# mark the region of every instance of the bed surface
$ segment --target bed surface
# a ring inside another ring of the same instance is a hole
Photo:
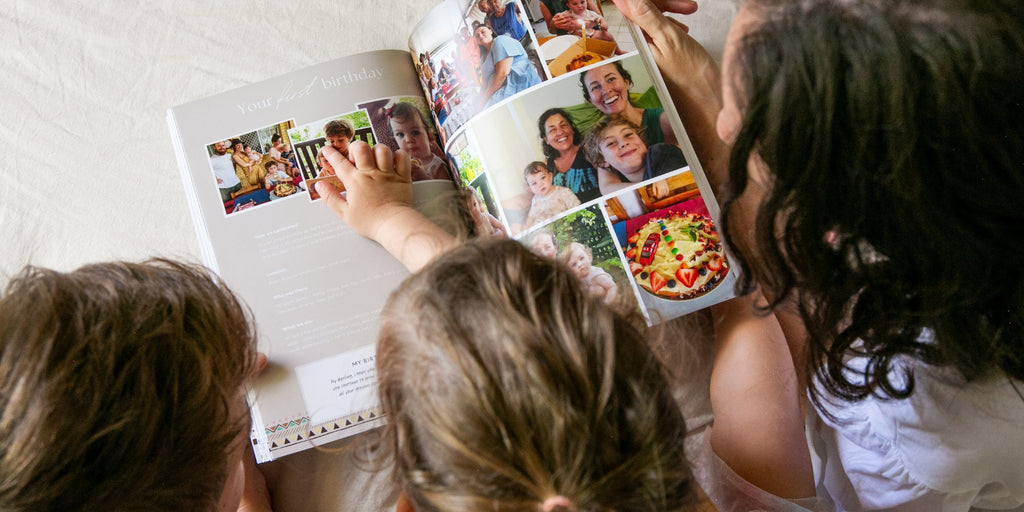
[[[375,3],[317,0],[298,3],[230,0],[210,3],[193,0],[139,4],[110,0],[75,2],[9,0],[0,8],[0,142],[5,148],[0,174],[0,283],[28,263],[67,271],[86,263],[113,259],[136,260],[159,256],[199,262],[199,251],[165,118],[167,108],[352,53],[385,48],[405,49],[408,32],[438,1],[391,0]],[[306,488],[292,496],[294,509],[361,504],[360,493],[386,501],[387,490],[357,469],[342,469],[344,454],[302,454],[285,458],[276,468],[267,468],[273,482],[307,482]],[[718,56],[738,0],[705,0],[698,15],[691,18],[692,34]],[[346,480],[347,488],[330,484]],[[334,474],[326,481],[317,475]]]
[[[27,263],[68,270],[87,262],[160,256],[199,260],[198,249],[165,119],[166,108],[348,54],[383,48],[406,48],[407,34],[437,1],[391,0],[380,3],[314,0],[299,4],[233,1],[209,3],[192,0],[157,3],[147,7],[110,0],[83,3],[11,0],[0,11],[0,47],[4,48],[0,73],[0,143],[7,149],[0,165],[3,184],[0,188],[0,276],[8,276]],[[694,35],[718,54],[736,0],[707,0],[692,23]]]

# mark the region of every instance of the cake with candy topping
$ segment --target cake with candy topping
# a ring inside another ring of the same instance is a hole
[[[644,290],[663,298],[675,300],[689,300],[706,294],[715,288],[724,278],[728,271],[728,265],[720,239],[710,218],[692,213],[672,213],[669,217],[651,219],[628,238],[628,243],[624,250],[633,277]]]

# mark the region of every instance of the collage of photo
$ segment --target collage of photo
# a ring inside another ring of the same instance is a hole
[[[343,192],[345,188],[323,153],[328,146],[345,156],[352,141],[386,145],[411,155],[413,181],[451,180],[461,186],[462,206],[471,215],[473,236],[511,237],[569,265],[601,300],[636,303],[652,322],[698,309],[691,301],[714,294],[730,270],[712,218],[718,205],[706,202],[684,151],[685,138],[677,135],[664,99],[629,33],[612,27],[623,19],[612,4],[581,0],[541,0],[529,8],[517,0],[447,0],[431,12],[410,36],[410,55],[425,96],[388,97],[353,103],[353,109],[300,125],[290,120],[208,144],[210,163],[228,215],[290,196],[319,200],[314,184],[325,180]]]
[[[373,145],[380,143],[387,145],[394,151],[405,150],[412,158],[412,181],[435,180],[453,180],[449,165],[438,143],[438,139],[424,100],[418,97],[393,97],[357,104],[358,110],[332,116],[298,126],[291,120],[209,144],[207,150],[214,176],[224,204],[226,214],[231,214],[290,196],[304,196],[311,201],[320,199],[313,185],[320,181],[330,182],[338,191],[344,191],[343,184],[324,155],[323,149],[329,146],[347,158],[350,143],[358,140]]]
[[[453,134],[447,150],[461,184],[474,192],[480,224],[500,225],[489,232],[521,240],[532,248],[544,248],[537,253],[560,259],[576,271],[604,301],[611,297],[638,303],[651,321],[677,316],[694,309],[693,300],[715,294],[730,269],[708,207],[647,69],[638,53],[608,59],[553,78],[481,112]]]

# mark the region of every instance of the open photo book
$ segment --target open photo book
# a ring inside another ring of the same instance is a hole
[[[543,9],[513,1],[448,0],[436,7],[410,34],[408,50],[381,50],[345,57],[170,109],[168,121],[203,258],[250,307],[257,323],[259,346],[271,362],[249,389],[253,449],[260,463],[371,429],[384,421],[376,395],[375,348],[378,320],[386,299],[409,273],[376,243],[358,236],[321,202],[312,184],[323,180],[345,192],[320,150],[328,144],[345,154],[349,144],[358,140],[404,150],[412,157],[416,207],[435,220],[458,207],[472,219],[472,236],[515,238],[539,255],[564,261],[596,299],[634,305],[652,324],[680,316],[732,297],[734,276],[715,225],[719,209],[642,37],[632,26],[625,37],[609,29],[608,19],[622,19],[611,3],[588,2],[582,13],[564,7],[561,0],[540,0]]]

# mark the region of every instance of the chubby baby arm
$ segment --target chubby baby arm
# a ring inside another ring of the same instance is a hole
[[[452,236],[414,209],[411,176],[411,164],[409,156],[403,150],[393,154],[386,145],[379,144],[372,148],[362,141],[351,144],[349,151],[350,162],[333,148],[325,147],[323,152],[347,190],[344,197],[328,183],[317,183],[317,190],[326,205],[359,234],[376,241],[411,271],[415,271],[456,243]]]
[[[611,275],[603,271],[591,281],[590,289],[594,296],[601,298],[605,304],[613,304],[618,298],[618,290],[615,282]]]

